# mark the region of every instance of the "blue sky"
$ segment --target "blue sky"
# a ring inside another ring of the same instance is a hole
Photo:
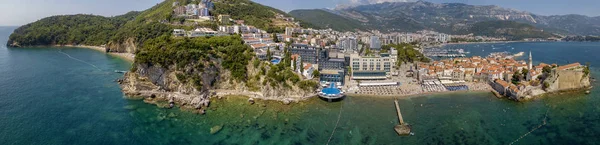
[[[0,0],[0,26],[18,26],[33,22],[42,18],[54,15],[75,14],[91,14],[107,16],[112,16],[122,14],[134,10],[143,10],[151,7],[164,0]],[[503,7],[516,9],[544,15],[569,14],[581,14],[591,16],[600,16],[600,0],[428,0],[436,3],[457,2],[478,5],[498,5]],[[333,8],[339,4],[346,4],[354,2],[398,1],[408,1],[406,0],[253,0],[253,1],[287,11],[296,9]]]

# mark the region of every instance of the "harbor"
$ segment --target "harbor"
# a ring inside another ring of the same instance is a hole
[[[471,52],[468,52],[463,49],[449,49],[433,48],[430,48],[422,50],[422,53],[426,56],[432,58],[432,57],[447,58],[465,57]]]

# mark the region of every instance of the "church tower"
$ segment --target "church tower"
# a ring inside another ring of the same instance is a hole
[[[533,68],[532,55],[530,50],[529,57],[529,65],[528,69],[531,71]]]

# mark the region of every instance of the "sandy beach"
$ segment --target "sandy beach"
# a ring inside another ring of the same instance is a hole
[[[421,96],[429,95],[446,94],[456,93],[477,92],[490,92],[493,90],[490,85],[483,83],[479,83],[469,82],[464,84],[469,87],[469,90],[461,91],[451,91],[445,90],[447,91],[430,92],[426,92],[422,90],[420,86],[413,84],[407,84],[399,86],[375,87],[367,87],[362,89],[367,89],[366,91],[348,92],[347,95],[352,96],[361,96],[379,98],[407,98]]]
[[[135,59],[135,54],[127,53],[120,53],[108,52],[107,54],[117,57],[118,57],[127,61],[133,63]],[[82,48],[86,48],[99,51],[106,53],[106,49],[105,47],[97,46],[78,45],[77,45],[61,45],[59,46],[75,47]]]

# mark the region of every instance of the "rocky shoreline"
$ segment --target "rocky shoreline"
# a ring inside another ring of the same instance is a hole
[[[168,73],[164,73],[168,77],[159,77],[163,80],[155,82],[164,82],[168,87],[163,87],[152,82],[150,77],[143,76],[137,73],[127,72],[122,79],[117,80],[121,87],[123,92],[128,99],[140,99],[147,103],[156,105],[165,108],[178,107],[183,109],[196,111],[201,114],[203,114],[210,104],[211,100],[215,100],[220,98],[232,96],[246,96],[251,105],[256,100],[263,100],[278,101],[285,105],[296,103],[307,100],[317,95],[315,93],[290,91],[285,91],[267,88],[264,89],[260,92],[256,92],[246,91],[242,89],[216,89],[200,91],[188,85],[180,83],[169,76],[172,76]]]

